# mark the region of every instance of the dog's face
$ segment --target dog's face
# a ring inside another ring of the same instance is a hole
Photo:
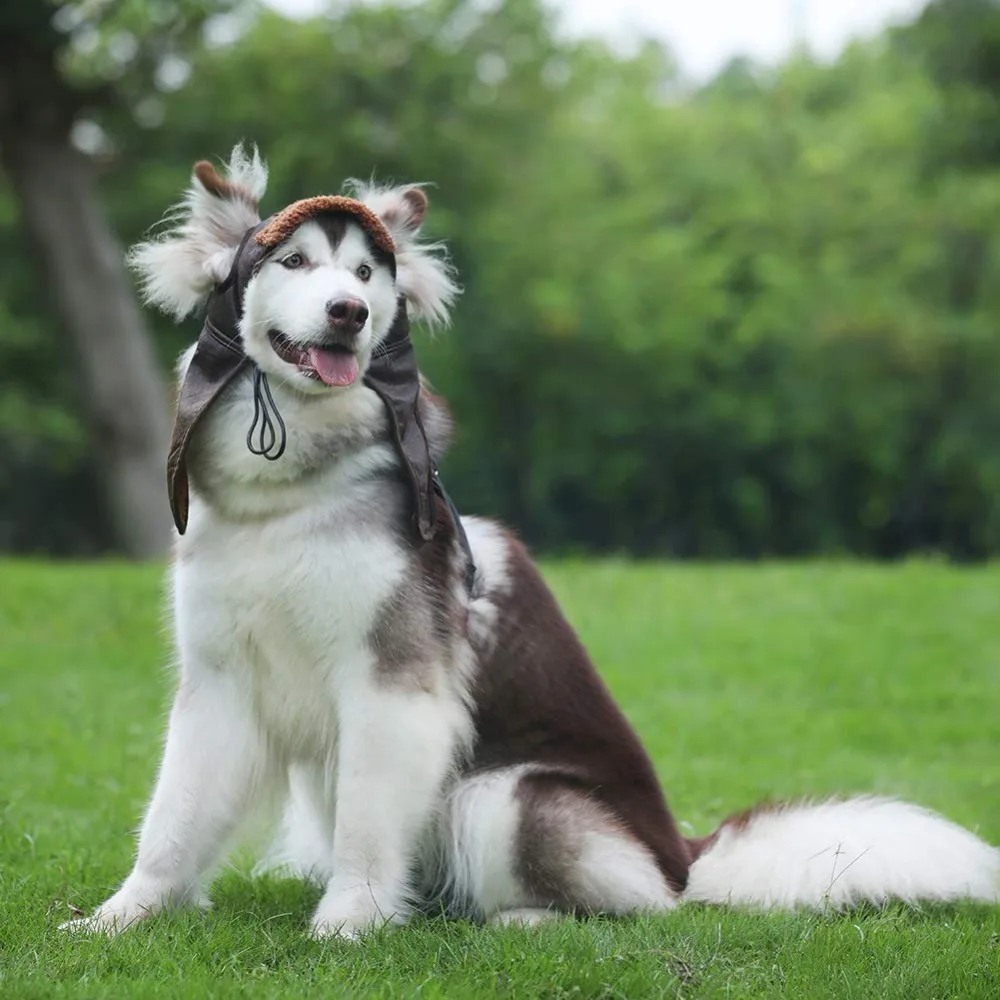
[[[458,290],[440,246],[421,242],[418,235],[429,204],[421,188],[410,186],[379,188],[354,185],[354,195],[380,218],[396,244],[395,278],[389,256],[376,247],[360,224],[348,214],[318,214],[303,223],[271,252],[246,285],[240,330],[248,356],[265,372],[305,393],[344,391],[357,383],[391,327],[400,295],[407,300],[412,318],[433,323],[447,322],[449,308]],[[228,276],[243,236],[260,221],[257,204],[266,187],[267,171],[255,150],[250,157],[238,146],[233,152],[224,179],[207,163],[197,164],[183,202],[167,215],[172,225],[161,237],[134,247],[128,261],[140,277],[145,300],[180,320],[197,307],[212,288]]]
[[[322,215],[305,222],[274,250],[246,286],[241,330],[246,352],[262,370],[308,393],[352,386],[365,371],[375,349],[388,333],[397,309],[396,281],[389,258],[373,244],[361,226],[346,215]]]

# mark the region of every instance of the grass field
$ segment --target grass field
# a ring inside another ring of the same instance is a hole
[[[578,998],[695,997],[900,998],[1000,997],[1000,908],[970,906],[779,918],[690,907],[657,919],[580,921],[527,930],[493,930],[429,919],[356,945],[310,942],[303,934],[317,892],[290,881],[251,881],[236,867],[216,882],[212,914],[163,916],[114,941],[65,938],[54,929],[76,907],[89,911],[129,871],[132,833],[154,775],[169,688],[157,569],[0,563],[0,997],[455,997]],[[956,570],[926,563],[883,569],[861,566],[669,567],[563,563],[545,572],[652,753],[675,812],[689,831],[706,832],[727,813],[763,797],[875,790],[926,803],[1000,843],[1000,569]]]

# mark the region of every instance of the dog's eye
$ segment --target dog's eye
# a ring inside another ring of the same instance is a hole
[[[299,252],[293,252],[280,260],[281,265],[289,269],[295,269],[301,267],[305,262],[304,257]]]
[[[372,268],[367,264],[363,264],[358,267],[356,273],[361,281],[366,282],[372,277]]]

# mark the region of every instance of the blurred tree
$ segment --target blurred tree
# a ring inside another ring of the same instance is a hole
[[[105,217],[96,186],[94,158],[77,147],[84,144],[91,155],[100,152],[101,131],[83,117],[88,110],[114,102],[166,63],[217,4],[159,0],[155,3],[83,1],[57,4],[47,0],[7,0],[0,8],[0,161],[16,196],[21,221],[38,247],[63,323],[74,339],[77,362],[59,358],[63,365],[79,364],[96,445],[94,457],[103,473],[117,543],[129,556],[148,557],[163,554],[169,541],[169,519],[165,499],[163,467],[169,428],[166,394],[144,322],[123,270],[121,249]]]
[[[1000,165],[1000,2],[996,0],[932,0],[912,23],[891,33],[896,46],[903,52],[918,54],[942,92],[941,112],[928,134],[928,147],[925,155],[932,169],[940,169],[947,164],[960,164],[965,167],[980,168]]]

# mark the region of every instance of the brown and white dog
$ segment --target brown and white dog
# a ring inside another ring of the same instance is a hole
[[[64,926],[115,932],[169,905],[205,903],[206,880],[250,815],[277,794],[285,805],[280,835],[262,864],[321,879],[326,889],[311,921],[314,935],[354,937],[379,924],[402,922],[418,906],[442,902],[450,912],[496,922],[531,922],[552,914],[662,912],[684,901],[786,908],[907,900],[1000,899],[1000,852],[950,821],[910,804],[875,798],[762,808],[725,822],[707,839],[685,839],[672,819],[650,761],[522,545],[495,522],[454,516],[442,503],[429,541],[412,531],[412,502],[382,401],[364,380],[396,318],[400,298],[419,320],[444,322],[457,289],[439,249],[418,239],[428,201],[419,188],[359,188],[358,197],[391,233],[392,261],[356,212],[308,214],[281,237],[245,282],[238,333],[250,365],[235,375],[191,436],[190,521],[178,540],[173,571],[173,622],[181,671],[159,776],[143,823],[133,872],[95,914]],[[164,234],[131,254],[149,302],[182,319],[225,283],[248,233],[260,224],[257,207],[268,177],[259,157],[236,147],[224,180],[202,164]],[[247,450],[247,430],[255,416],[254,367],[267,376],[288,434],[276,462]],[[416,407],[434,462],[445,449],[450,423],[444,404],[424,387]],[[463,528],[476,569],[467,581]],[[195,348],[180,360],[182,381]]]

